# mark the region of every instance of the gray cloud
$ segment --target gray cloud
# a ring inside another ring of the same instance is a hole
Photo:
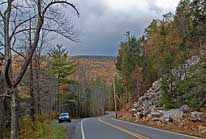
[[[160,18],[162,14],[171,10],[174,12],[176,6],[170,7],[165,8],[161,6],[160,0],[153,0],[151,3],[151,0],[147,0],[143,3],[145,7],[141,7],[141,5],[135,5],[130,8],[130,7],[123,9],[118,9],[118,6],[115,10],[108,6],[108,0],[80,0],[77,2],[75,2],[80,12],[80,17],[77,21],[78,32],[80,41],[77,43],[73,43],[60,39],[60,42],[63,42],[64,45],[68,47],[69,50],[72,55],[117,55],[120,42],[122,40],[125,38],[125,32],[130,31],[136,36],[140,36],[144,33],[144,28],[149,24],[152,19]],[[171,0],[162,0],[166,2]],[[178,0],[173,0],[176,1],[177,5]],[[121,1],[127,1],[123,0]]]

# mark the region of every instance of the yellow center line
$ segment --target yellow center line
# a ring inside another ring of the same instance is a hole
[[[104,124],[112,127],[126,133],[139,139],[150,139],[147,137],[145,137],[141,135],[126,129],[120,127],[105,121],[104,121],[100,118],[98,118],[98,121]]]

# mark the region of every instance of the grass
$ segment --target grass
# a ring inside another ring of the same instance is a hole
[[[20,135],[20,139],[65,139],[66,137],[66,131],[65,127],[58,125],[51,124],[52,117],[50,120],[50,117],[45,115],[44,116],[40,116],[36,118],[36,121],[33,125],[30,119],[23,119],[21,122],[21,128]]]

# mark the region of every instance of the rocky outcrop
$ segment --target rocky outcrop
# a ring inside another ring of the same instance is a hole
[[[191,111],[190,107],[188,105],[184,105],[178,109],[174,109],[167,111],[163,110],[163,108],[160,102],[161,90],[161,78],[153,83],[151,88],[148,89],[145,94],[138,99],[138,101],[133,103],[133,106],[131,110],[133,112],[134,118],[135,116],[137,120],[139,119],[143,119],[156,121],[167,122],[175,121],[176,122],[181,122],[184,117],[184,115],[188,115]],[[188,60],[186,60],[185,64],[183,64],[176,69],[174,69],[172,70],[172,74],[178,77],[182,80],[186,79],[185,78],[186,69],[190,68],[190,67],[199,63],[200,61],[200,56],[193,56]],[[204,113],[193,112],[192,111],[190,120],[194,121],[198,120],[201,121],[205,120]]]
[[[154,82],[152,87],[141,97],[139,98],[138,102],[134,102],[133,106],[136,110],[140,112],[145,116],[149,113],[154,112],[156,108],[161,109],[160,98],[160,81],[155,81],[157,82]]]
[[[190,59],[186,60],[186,62],[178,67],[177,69],[172,69],[172,74],[177,77],[181,79],[182,80],[184,80],[186,75],[186,74],[185,70],[190,68],[190,67],[199,63],[200,61],[200,56],[192,56]]]

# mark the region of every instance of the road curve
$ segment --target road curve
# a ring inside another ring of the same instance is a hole
[[[199,139],[199,138],[191,136],[189,136],[177,133],[167,131],[149,127],[141,125],[131,123],[115,119],[110,115],[107,116],[99,117],[84,119],[81,122],[81,131],[82,139]]]

